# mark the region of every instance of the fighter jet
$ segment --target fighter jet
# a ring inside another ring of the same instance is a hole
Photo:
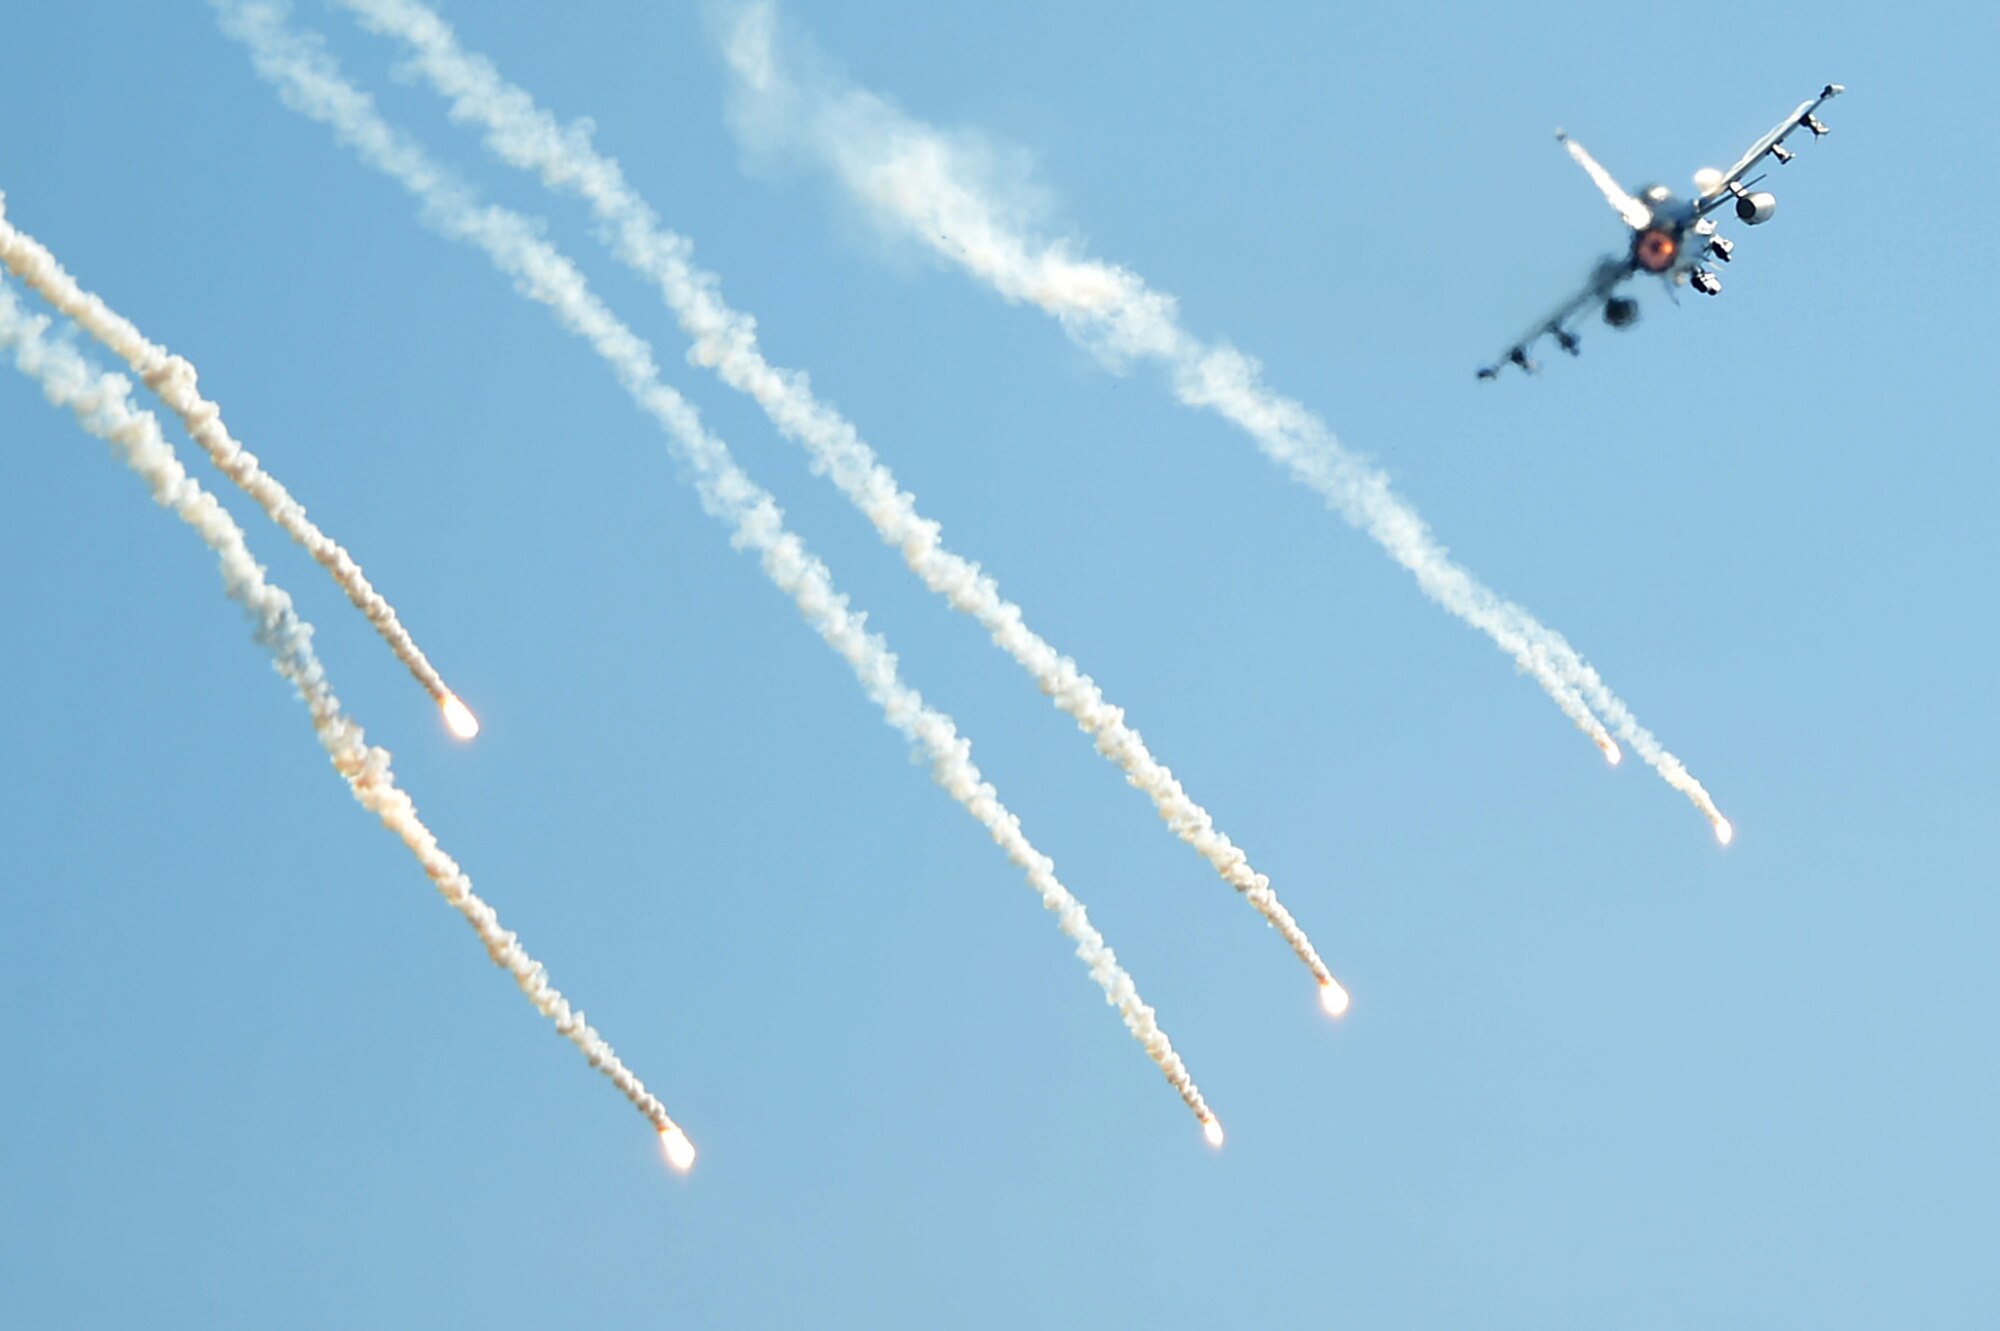
[[[1735,246],[1717,233],[1717,212],[1732,206],[1736,218],[1753,227],[1773,217],[1777,201],[1770,192],[1752,191],[1765,177],[1745,178],[1769,156],[1786,165],[1796,154],[1784,146],[1786,138],[1803,127],[1817,140],[1829,130],[1815,115],[1824,103],[1845,91],[1841,85],[1827,84],[1818,96],[1803,103],[1757,142],[1727,171],[1706,168],[1695,175],[1695,196],[1684,201],[1663,185],[1646,186],[1636,195],[1629,193],[1578,143],[1559,130],[1557,136],[1632,232],[1627,253],[1599,260],[1585,287],[1532,327],[1505,350],[1499,360],[1476,371],[1479,379],[1494,379],[1508,363],[1531,373],[1539,369],[1529,350],[1546,334],[1566,353],[1579,355],[1580,343],[1573,321],[1599,308],[1607,325],[1626,328],[1639,318],[1637,299],[1617,292],[1627,280],[1643,273],[1660,276],[1670,295],[1684,284],[1705,295],[1719,294],[1722,283],[1707,261],[1730,262]]]

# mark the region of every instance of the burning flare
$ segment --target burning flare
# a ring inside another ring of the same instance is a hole
[[[475,246],[516,283],[517,293],[547,307],[560,325],[590,344],[638,406],[660,426],[706,511],[729,528],[732,544],[753,554],[772,583],[794,602],[808,623],[846,662],[889,722],[927,759],[932,777],[984,829],[1025,876],[1131,1034],[1198,1120],[1211,1113],[1180,1055],[1076,896],[1058,879],[1054,862],[1035,847],[972,759],[970,742],[902,678],[895,655],[835,586],[827,567],[786,527],[778,501],[740,469],[726,443],[706,427],[691,404],[661,380],[652,348],[598,298],[579,269],[525,215],[485,203],[376,112],[370,98],[344,78],[321,44],[288,28],[285,7],[256,0],[213,0],[225,33],[248,46],[256,69],[294,110],[328,125],[366,164],[394,178],[420,200],[425,221],[449,237]]]
[[[1616,743],[1607,736],[1599,740],[1599,745],[1607,760],[1610,765],[1616,766],[1621,762],[1622,752]]]
[[[1718,841],[1723,845],[1728,845],[1733,841],[1734,835],[1733,825],[1727,819],[1718,816],[1715,820],[1715,831]]]
[[[1340,1017],[1347,1012],[1351,1004],[1351,998],[1347,990],[1335,980],[1328,979],[1321,982],[1320,991],[1320,1001],[1327,1014],[1333,1017]]]
[[[218,405],[200,394],[195,367],[186,359],[147,339],[135,325],[77,282],[39,241],[13,227],[5,217],[4,196],[0,196],[0,263],[117,356],[170,407],[217,468],[247,494],[332,577],[417,681],[443,706],[451,692],[403,624],[393,606],[374,588],[350,553],[315,524],[300,503],[225,426]]]
[[[442,896],[474,930],[492,961],[510,974],[530,1003],[663,1134],[679,1131],[661,1103],[571,1002],[550,982],[546,969],[521,946],[518,935],[503,926],[495,909],[475,892],[471,878],[422,821],[411,796],[396,783],[388,750],[368,744],[361,726],[343,709],[312,646],[312,628],[298,614],[291,596],[273,583],[248,551],[243,531],[223,506],[188,473],[162,434],[157,416],[134,407],[127,378],[99,371],[65,340],[48,337],[49,318],[26,314],[6,282],[0,280],[0,351],[9,351],[18,369],[39,381],[52,404],[67,408],[145,482],[155,500],[193,528],[218,559],[227,595],[250,613],[256,624],[255,636],[307,707],[319,741],[356,800],[402,840]]]
[[[445,723],[456,737],[463,740],[470,740],[479,733],[480,723],[474,714],[455,693],[447,692],[440,701]]]
[[[719,279],[692,264],[693,243],[665,228],[655,211],[626,180],[618,163],[594,150],[587,132],[563,126],[520,88],[506,83],[491,62],[462,48],[449,24],[421,0],[337,0],[371,30],[396,37],[411,47],[414,69],[451,102],[451,118],[483,125],[488,146],[505,161],[538,175],[548,188],[580,195],[591,205],[603,238],[623,261],[652,280],[696,346],[691,358],[756,400],[779,430],[808,448],[817,471],[833,480],[929,588],[980,623],[1006,651],[1153,803],[1161,819],[1269,922],[1323,986],[1334,980],[1313,944],[1261,873],[1188,792],[1091,676],[1027,625],[1021,607],[1003,597],[994,576],[944,545],[939,523],[920,514],[917,503],[852,424],[813,393],[807,374],[769,364],[758,344],[756,320],[724,303]],[[1595,736],[1600,746],[1612,743],[1600,727]]]
[[[660,1128],[659,1133],[663,1152],[668,1163],[678,1172],[685,1173],[691,1169],[697,1153],[693,1142],[678,1125],[670,1123]]]
[[[1261,364],[1225,341],[1203,339],[1183,326],[1177,302],[1126,267],[1091,259],[1078,245],[1022,224],[1033,191],[992,188],[989,154],[964,135],[947,134],[906,114],[887,100],[826,75],[794,73],[779,40],[774,9],[767,3],[740,7],[725,43],[736,81],[735,126],[755,150],[806,149],[868,210],[990,286],[1009,302],[1028,302],[1055,317],[1072,340],[1116,369],[1145,359],[1160,363],[1179,402],[1215,412],[1247,432],[1262,453],[1316,493],[1412,574],[1425,595],[1488,637],[1538,683],[1571,721],[1603,749],[1600,736],[1613,733],[1712,820],[1718,816],[1706,791],[1678,758],[1664,748],[1566,639],[1458,565],[1414,508],[1395,493],[1386,472],[1347,448],[1315,412],[1267,384]]]
[[[1212,1116],[1205,1116],[1202,1120],[1203,1131],[1205,1138],[1210,1145],[1218,1148],[1222,1146],[1224,1141],[1224,1131],[1218,1120]]]

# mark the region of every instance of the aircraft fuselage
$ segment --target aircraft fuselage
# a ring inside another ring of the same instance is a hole
[[[1634,232],[1630,253],[1633,266],[1639,271],[1672,278],[1675,274],[1692,269],[1702,252],[1701,238],[1696,228],[1700,215],[1694,202],[1676,198],[1665,186],[1650,186],[1639,196],[1653,215],[1648,224]]]

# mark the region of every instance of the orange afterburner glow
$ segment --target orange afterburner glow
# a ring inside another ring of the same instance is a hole
[[[1672,265],[1678,252],[1678,242],[1671,232],[1659,229],[1650,229],[1640,234],[1634,245],[1634,259],[1645,271],[1656,273],[1664,272]]]

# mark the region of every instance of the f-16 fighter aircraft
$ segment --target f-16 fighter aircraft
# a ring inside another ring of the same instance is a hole
[[[1633,233],[1627,254],[1602,258],[1583,289],[1538,322],[1504,352],[1500,360],[1477,370],[1480,379],[1494,379],[1508,363],[1533,373],[1538,367],[1528,352],[1543,335],[1551,336],[1564,351],[1576,356],[1581,345],[1572,323],[1579,315],[1601,307],[1604,321],[1615,328],[1625,328],[1638,319],[1638,301],[1616,291],[1628,279],[1642,273],[1658,275],[1672,291],[1682,284],[1709,296],[1720,293],[1721,281],[1705,261],[1730,262],[1733,242],[1717,235],[1718,220],[1711,215],[1732,204],[1735,216],[1748,225],[1759,225],[1773,217],[1777,200],[1768,192],[1751,192],[1765,177],[1744,178],[1770,156],[1785,165],[1796,155],[1784,146],[1787,136],[1804,127],[1816,139],[1829,131],[1815,114],[1825,102],[1845,91],[1841,85],[1830,84],[1764,135],[1726,172],[1707,167],[1695,175],[1695,197],[1680,200],[1664,185],[1649,185],[1633,196],[1575,141],[1559,130],[1557,136]]]

